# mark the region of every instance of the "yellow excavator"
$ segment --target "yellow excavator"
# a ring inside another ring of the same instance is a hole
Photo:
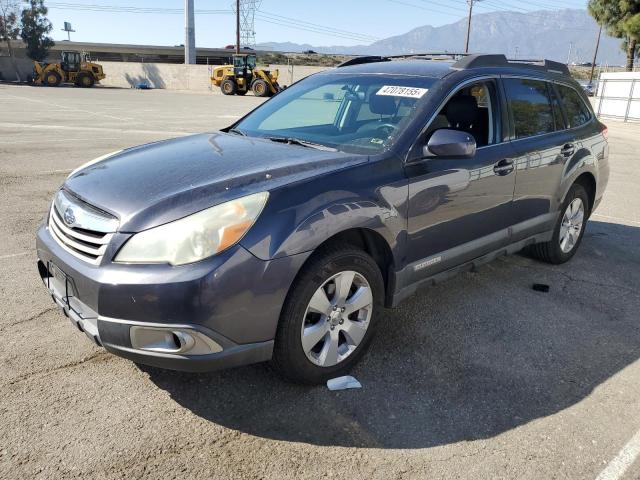
[[[281,88],[278,83],[278,69],[273,72],[256,67],[256,54],[233,54],[233,64],[225,65],[215,68],[211,80],[212,84],[220,88],[224,95],[245,95],[248,91],[252,91],[256,97],[268,97],[274,95],[279,92]]]
[[[34,74],[33,83],[37,85],[42,85],[54,87],[64,83],[70,83],[80,87],[89,88],[94,86],[98,82],[106,77],[100,64],[89,61],[85,55],[77,51],[63,51],[61,55],[61,63],[34,62]]]

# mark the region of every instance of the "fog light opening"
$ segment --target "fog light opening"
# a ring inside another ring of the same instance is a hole
[[[182,355],[202,355],[221,352],[223,348],[214,341],[206,336],[194,330],[178,328],[149,327],[136,325],[131,325],[130,332],[131,346],[135,349],[169,354]]]
[[[182,348],[183,346],[179,336],[174,332],[171,332],[171,336],[173,341],[175,345],[176,350],[182,350]]]

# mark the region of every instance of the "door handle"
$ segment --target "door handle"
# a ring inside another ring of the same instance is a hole
[[[566,157],[572,156],[575,152],[575,145],[570,143],[569,143],[564,145],[564,146],[561,150],[561,154]]]
[[[504,176],[510,174],[514,169],[513,160],[509,159],[503,159],[495,165],[493,169],[496,175]]]

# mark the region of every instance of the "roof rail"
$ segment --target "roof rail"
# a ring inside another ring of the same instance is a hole
[[[504,54],[492,54],[488,55],[472,55],[466,56],[457,61],[452,67],[458,69],[467,69],[489,67],[497,67],[524,66],[557,74],[570,75],[568,66],[559,62],[548,60],[526,60],[520,59],[514,60],[508,59]]]
[[[436,60],[442,60],[447,59],[452,60],[458,60],[470,54],[455,52],[425,52],[423,53],[403,54],[390,56],[387,58],[394,59],[413,59]]]
[[[359,57],[355,57],[351,59],[345,61],[337,65],[336,68],[338,68],[355,65],[363,64],[367,63],[386,62],[391,60],[387,57],[377,56],[361,56]]]

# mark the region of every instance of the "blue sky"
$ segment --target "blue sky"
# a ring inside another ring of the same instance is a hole
[[[465,17],[468,6],[464,0],[263,0],[255,24],[257,42],[287,41],[317,45],[344,45],[367,44],[379,39],[404,33],[415,27],[429,24],[435,26],[452,23]],[[49,6],[49,17],[54,26],[53,36],[56,41],[66,39],[66,33],[61,31],[64,21],[70,21],[77,33],[72,33],[72,40],[98,42],[174,45],[183,43],[184,19],[179,12],[184,6],[183,0],[140,0],[133,2],[118,0],[84,0],[52,1],[46,0],[45,4]],[[234,18],[230,13],[214,13],[214,11],[231,11],[233,0],[195,0],[196,16],[196,44],[203,47],[220,47],[234,42],[235,29]],[[524,13],[540,9],[585,8],[586,0],[483,0],[476,4],[476,13],[504,10],[510,10]],[[131,9],[149,9],[142,13],[133,13]]]

